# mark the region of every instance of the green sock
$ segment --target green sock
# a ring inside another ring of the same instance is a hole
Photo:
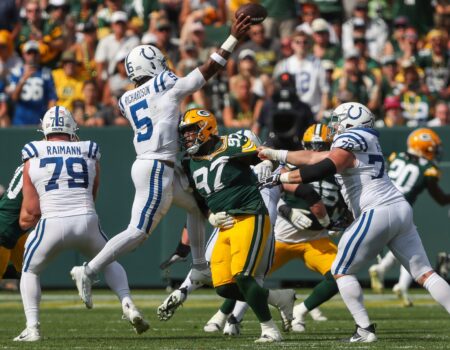
[[[331,298],[338,293],[338,289],[337,284],[331,273],[329,271],[324,275],[325,279],[316,286],[308,297],[308,298],[304,300],[304,304],[309,311],[317,307]]]
[[[241,292],[240,289],[236,283],[229,283],[215,288],[217,294],[222,297],[226,299],[230,299],[244,301],[246,300],[244,296]]]
[[[220,311],[225,314],[231,314],[235,306],[236,302],[236,300],[234,299],[230,299],[226,298],[220,308]]]
[[[270,291],[258,285],[254,278],[250,276],[238,275],[236,277],[236,282],[245,297],[245,300],[252,309],[260,322],[266,322],[272,319],[267,301],[268,296]]]

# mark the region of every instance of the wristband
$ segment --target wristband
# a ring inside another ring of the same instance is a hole
[[[289,183],[289,172],[288,172],[281,174],[279,179],[281,183]]]
[[[222,43],[221,49],[231,53],[234,49],[238,43],[238,39],[236,39],[233,35],[229,35],[229,36],[223,44]]]
[[[329,226],[330,224],[330,219],[327,213],[323,218],[317,218],[317,220],[321,225],[321,226],[325,228]]]
[[[211,54],[210,58],[217,63],[223,67],[226,66],[227,60],[216,52],[212,53],[214,54]]]

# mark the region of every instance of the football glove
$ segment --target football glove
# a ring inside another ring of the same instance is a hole
[[[229,215],[225,212],[219,212],[215,214],[213,213],[209,214],[208,220],[212,226],[224,229],[228,229],[233,227],[234,225],[234,218],[230,215]]]
[[[311,214],[308,210],[292,208],[292,210],[289,219],[293,225],[294,226],[299,230],[303,230],[307,229],[312,226],[313,221],[306,215]]]
[[[311,214],[310,211],[302,209],[292,208],[287,205],[281,205],[278,209],[279,213],[288,220],[290,221],[293,226],[299,230],[303,230],[307,229],[312,226],[313,221],[306,215]]]
[[[260,190],[264,188],[271,188],[275,186],[277,186],[281,184],[280,178],[280,174],[274,174],[266,178],[259,182],[258,187],[259,191]]]
[[[269,160],[264,160],[256,165],[255,167],[254,165],[253,171],[256,175],[258,179],[259,182],[261,182],[272,174],[273,165],[271,161]]]

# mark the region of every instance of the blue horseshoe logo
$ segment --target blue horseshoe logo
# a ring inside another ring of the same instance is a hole
[[[362,114],[363,110],[362,111],[362,107],[359,107],[359,112],[357,116],[352,116],[350,112],[351,112],[351,111],[354,106],[352,105],[349,109],[347,113],[349,117],[349,118],[354,120],[359,118]]]
[[[140,56],[141,55],[147,59],[150,60],[151,60],[155,57],[148,57],[145,53],[145,48],[142,48],[140,52]],[[153,52],[154,56],[156,56],[156,52],[155,54],[154,50],[149,47],[149,49]]]

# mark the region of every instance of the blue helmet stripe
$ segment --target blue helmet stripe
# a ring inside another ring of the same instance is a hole
[[[59,114],[59,106],[56,106],[55,113],[55,126],[59,126],[58,116]]]

